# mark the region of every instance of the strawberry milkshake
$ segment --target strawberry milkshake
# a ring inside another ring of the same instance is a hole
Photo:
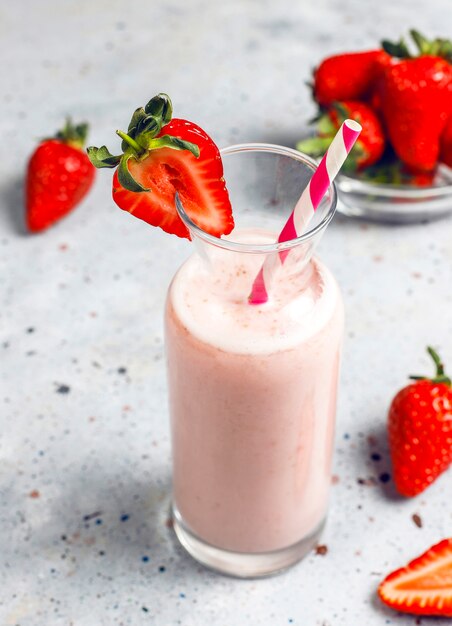
[[[325,520],[330,479],[338,371],[343,323],[342,302],[336,282],[325,266],[315,259],[299,274],[276,287],[271,303],[257,311],[246,302],[247,291],[259,267],[259,258],[239,254],[233,262],[223,263],[217,258],[215,270],[206,270],[203,260],[195,255],[180,269],[171,286],[167,303],[166,336],[173,437],[174,481],[174,503],[178,515],[189,530],[208,544],[229,551],[243,553],[266,553],[288,548],[316,532]]]
[[[237,229],[222,239],[200,237],[200,229],[189,230],[198,250],[178,271],[169,289],[166,308],[166,339],[173,456],[173,502],[175,530],[184,547],[201,562],[220,571],[244,577],[270,574],[299,560],[315,544],[326,518],[330,482],[339,362],[343,330],[343,304],[337,283],[323,263],[312,255],[313,246],[324,228],[318,227],[293,244],[278,280],[274,283],[269,301],[261,306],[250,305],[248,298],[254,279],[277,233],[259,229]],[[323,209],[324,215],[334,210],[331,200]]]
[[[194,558],[215,570],[243,577],[271,574],[300,560],[314,545],[325,521],[330,479],[338,373],[343,322],[342,300],[336,282],[327,268],[313,254],[316,244],[335,213],[336,195],[325,176],[331,172],[293,149],[265,144],[245,144],[220,151],[207,133],[191,121],[173,117],[171,99],[162,92],[134,111],[126,132],[118,130],[122,148],[111,153],[106,146],[88,148],[88,156],[95,167],[115,169],[112,183],[113,201],[126,212],[173,235],[192,239],[195,253],[179,270],[169,288],[166,309],[166,340],[173,451],[174,488],[173,499],[174,529],[181,543]],[[309,226],[275,244],[282,225],[299,204],[301,190],[307,198],[315,170],[325,189],[313,195]],[[265,300],[249,298],[257,275],[265,277]],[[328,160],[329,169],[340,162],[337,157]]]

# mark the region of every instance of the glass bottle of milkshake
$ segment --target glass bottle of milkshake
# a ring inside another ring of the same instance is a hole
[[[172,118],[172,104],[167,94],[159,94],[133,113],[127,132],[120,131],[122,153],[113,156],[105,146],[87,149],[94,166],[117,168],[113,178],[113,199],[120,208],[167,232],[192,239],[196,251],[180,269],[169,287],[166,309],[166,339],[173,456],[173,507],[175,532],[189,553],[205,565],[229,574],[246,577],[270,574],[293,564],[309,551],[324,526],[327,510],[343,318],[341,295],[332,274],[312,252],[334,213],[336,204],[335,188],[329,185],[307,228],[299,238],[274,244],[282,227],[316,168],[315,162],[293,150],[261,143],[231,147],[220,152],[210,137],[193,122]],[[269,299],[263,304],[251,304],[248,297],[257,274],[266,261],[274,268],[280,260],[279,272],[269,290]]]
[[[304,235],[284,244],[275,244],[279,230],[316,165],[297,151],[258,143],[227,148],[221,152],[236,225],[228,237],[216,238],[200,229],[185,213],[183,204],[178,200],[178,211],[197,249],[177,273],[169,289],[166,308],[166,339],[173,456],[173,506],[175,531],[182,544],[197,560],[216,570],[243,577],[265,575],[285,568],[301,559],[317,541],[326,519],[332,455],[338,374],[343,328],[343,304],[337,284],[329,270],[312,252],[335,211],[336,195],[331,187]],[[269,302],[253,306],[247,301],[254,279],[267,255],[279,254],[287,250],[286,262],[271,289]]]

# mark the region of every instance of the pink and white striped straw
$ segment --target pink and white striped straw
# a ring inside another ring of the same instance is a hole
[[[288,241],[299,237],[305,229],[350,152],[362,129],[361,125],[353,120],[347,119],[343,123],[337,133],[308,184],[304,190],[278,238],[278,243]],[[254,281],[249,300],[250,304],[262,304],[268,301],[268,291],[278,270],[285,261],[289,250],[284,250],[277,254],[269,254],[266,258],[262,267]]]

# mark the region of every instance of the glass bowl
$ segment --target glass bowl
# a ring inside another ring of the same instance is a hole
[[[338,201],[337,210],[344,215],[369,219],[376,221],[399,223],[409,223],[436,219],[452,212],[452,169],[440,164],[432,186],[423,186],[419,187],[376,183],[361,179],[357,176],[341,175],[335,180],[338,191]]]

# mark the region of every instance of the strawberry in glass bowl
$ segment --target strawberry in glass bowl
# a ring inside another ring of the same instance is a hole
[[[403,40],[396,44],[384,40],[380,49],[364,52],[340,54],[325,59],[314,72],[313,96],[319,107],[316,134],[296,144],[299,150],[316,157],[325,151],[344,115],[352,115],[364,128],[348,162],[348,170],[336,180],[339,194],[338,210],[347,215],[391,222],[413,222],[440,217],[452,211],[452,42],[444,39],[429,40],[413,29],[411,34],[418,51],[414,55]]]

